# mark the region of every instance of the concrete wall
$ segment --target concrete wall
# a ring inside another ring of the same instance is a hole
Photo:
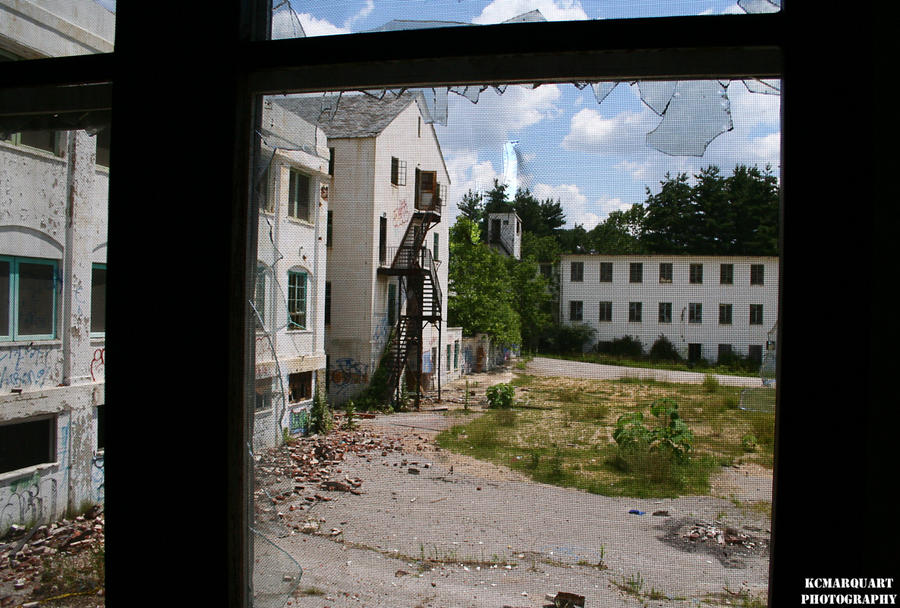
[[[295,116],[291,119],[279,111],[276,117],[280,131],[295,140],[316,142],[310,152],[298,150],[277,150],[271,160],[268,187],[269,211],[261,210],[258,227],[258,263],[264,270],[264,293],[259,313],[264,325],[258,329],[255,342],[257,383],[267,383],[271,394],[271,406],[255,411],[254,445],[258,447],[278,445],[286,428],[291,435],[302,432],[305,426],[297,421],[311,407],[312,399],[291,402],[288,395],[289,377],[293,373],[312,372],[314,386],[324,387],[326,361],[324,312],[327,256],[326,251],[326,225],[332,186],[328,170],[329,154],[324,133]],[[307,327],[303,329],[288,328],[288,274],[291,270],[307,272]],[[311,213],[308,221],[288,216],[290,172],[293,168],[310,177]],[[270,128],[277,121],[269,120]]]
[[[55,460],[14,471],[0,471],[0,535],[13,523],[24,524],[61,517],[69,509],[79,509],[86,503],[104,501],[103,452],[97,443],[97,407],[105,403],[105,333],[91,335],[92,264],[106,264],[108,169],[96,165],[96,138],[83,131],[62,133],[57,154],[0,141],[0,257],[51,260],[56,262],[54,332],[51,338],[18,340],[14,335],[0,342],[0,425],[16,424],[37,419],[54,419]]]
[[[0,48],[24,58],[61,57],[113,51],[115,15],[91,0],[0,0]]]
[[[639,338],[647,351],[659,335],[665,335],[685,358],[688,353],[688,343],[702,344],[702,357],[711,362],[718,358],[718,344],[731,344],[734,353],[747,357],[749,345],[762,346],[764,352],[768,332],[778,321],[777,299],[779,278],[777,257],[674,256],[635,256],[563,255],[560,264],[560,316],[562,324],[570,324],[570,301],[583,301],[583,321],[597,331],[591,348],[599,341],[610,341],[627,335]],[[750,285],[750,264],[762,264],[764,268],[764,285]],[[750,304],[760,304],[764,307],[762,325],[749,325]],[[733,285],[721,285],[719,279],[721,264],[733,264]],[[672,306],[672,322],[658,323],[659,302],[670,302]],[[659,263],[673,263],[672,283],[660,283],[659,276]],[[719,304],[732,304],[732,324],[719,325]],[[599,322],[599,305],[601,301],[612,301],[612,321]],[[698,284],[689,283],[690,264],[703,264],[703,282]],[[689,303],[702,304],[702,323],[690,323],[688,317]],[[613,281],[600,283],[600,262],[613,262]],[[642,302],[642,322],[629,322],[629,302]],[[629,269],[632,262],[643,264],[642,283],[630,283]],[[583,282],[572,282],[570,268],[572,262],[582,262],[584,266]]]

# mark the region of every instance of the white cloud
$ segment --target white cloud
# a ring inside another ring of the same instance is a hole
[[[566,227],[571,228],[578,224],[583,225],[586,230],[592,229],[601,219],[599,206],[589,204],[588,199],[581,191],[578,185],[570,184],[563,184],[555,186],[539,183],[534,188],[532,192],[537,199],[542,200],[549,199],[558,200],[567,220]]]
[[[502,177],[495,168],[492,162],[488,160],[480,160],[476,151],[468,150],[458,152],[446,155],[446,163],[451,182],[448,193],[449,197],[447,215],[454,220],[458,212],[457,204],[468,191],[478,192],[484,190],[489,190],[493,187],[494,179]]]
[[[659,120],[648,109],[640,112],[624,111],[608,118],[593,108],[584,108],[575,114],[571,119],[569,132],[563,139],[561,143],[562,148],[567,150],[588,152],[610,156],[630,154],[643,149],[646,145],[646,135]]]
[[[502,145],[516,137],[519,131],[548,119],[556,118],[562,113],[558,105],[561,94],[559,86],[551,83],[534,89],[524,86],[510,85],[502,95],[490,88],[481,93],[478,102],[474,104],[464,97],[450,93],[447,126],[434,125],[442,146],[449,155],[453,152],[470,149],[475,141],[480,150],[492,150],[499,162]]]
[[[547,21],[579,20],[586,20],[588,17],[581,5],[580,0],[494,0],[485,7],[480,14],[471,21],[477,24],[497,24],[531,11],[538,9]]]
[[[347,27],[338,27],[326,20],[314,17],[308,13],[299,13],[298,17],[305,32],[307,37],[343,34],[347,34],[351,32]]]
[[[355,14],[350,17],[344,22],[343,27],[349,30],[358,21],[363,19],[373,12],[375,7],[374,0],[366,0],[364,6]]]

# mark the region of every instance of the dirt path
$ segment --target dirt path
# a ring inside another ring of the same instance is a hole
[[[256,556],[264,563],[274,607],[280,592],[293,591],[290,606],[343,608],[348,606],[462,608],[541,607],[552,603],[545,597],[563,591],[585,596],[585,607],[630,606],[696,606],[699,600],[740,599],[732,593],[763,594],[767,586],[769,525],[767,516],[724,497],[683,497],[676,499],[612,498],[530,482],[511,470],[440,450],[432,441],[440,430],[461,421],[459,415],[448,415],[442,408],[458,408],[459,386],[446,387],[443,402],[429,404],[438,410],[380,416],[362,421],[356,434],[330,435],[328,440],[343,451],[339,461],[328,461],[332,478],[361,481],[356,492],[315,490],[323,500],[288,499],[258,513],[258,526],[267,536]],[[709,531],[731,527],[738,544],[689,538],[701,522]],[[742,495],[738,482],[752,475],[737,470],[721,483],[721,489]],[[490,384],[510,380],[511,371],[469,382],[480,393]],[[270,477],[270,495],[277,495],[278,484],[291,486],[290,475]],[[313,438],[296,450],[312,452]],[[286,579],[301,566],[302,579]]]

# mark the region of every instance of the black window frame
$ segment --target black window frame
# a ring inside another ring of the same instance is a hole
[[[668,324],[672,323],[672,302],[658,302],[658,323],[663,323]]]
[[[750,264],[750,285],[764,285],[765,277],[765,268],[764,264]]]
[[[584,320],[583,313],[583,300],[569,300],[569,321],[575,321],[580,322]]]
[[[633,283],[637,284],[643,282],[643,263],[639,262],[630,262],[629,265],[629,283]]]
[[[659,265],[659,284],[671,284],[673,281],[673,263],[669,262],[660,262]]]
[[[628,321],[635,323],[642,323],[642,302],[636,301],[629,301],[629,316]]]
[[[613,301],[600,301],[598,308],[598,322],[612,322],[612,315]]]
[[[689,266],[689,284],[703,284],[703,263],[691,263]]]
[[[212,276],[201,282],[191,272],[169,279],[170,292],[181,294],[179,307],[158,306],[142,329],[161,335],[186,318],[199,318],[224,329],[212,339],[221,355],[196,362],[192,375],[166,381],[170,393],[190,394],[198,374],[207,377],[207,396],[224,405],[212,433],[207,410],[181,411],[179,426],[164,417],[143,423],[145,432],[155,430],[180,444],[182,458],[202,460],[212,451],[227,454],[218,467],[226,507],[193,537],[195,542],[223,547],[222,568],[207,575],[207,586],[181,592],[185,601],[202,604],[214,597],[231,606],[249,606],[247,532],[250,467],[246,446],[247,356],[250,347],[246,280],[255,264],[255,212],[247,209],[252,125],[258,109],[247,92],[263,92],[265,80],[280,74],[313,90],[400,85],[415,80],[411,72],[437,74],[451,82],[536,82],[549,75],[567,81],[684,77],[745,77],[767,71],[774,50],[786,55],[776,70],[785,77],[783,163],[791,177],[782,195],[799,203],[780,212],[796,221],[782,223],[780,240],[796,226],[856,236],[857,254],[825,271],[807,272],[818,264],[819,250],[797,248],[786,258],[797,271],[789,287],[779,286],[779,302],[808,301],[809,293],[828,284],[833,273],[853,275],[862,256],[886,270],[894,245],[890,238],[870,239],[872,231],[886,234],[894,222],[872,221],[871,213],[812,218],[801,200],[852,199],[885,217],[872,201],[889,199],[892,186],[887,178],[841,183],[819,178],[837,143],[852,145],[857,162],[876,165],[875,176],[890,174],[892,157],[874,154],[885,139],[875,125],[869,99],[847,89],[833,91],[832,103],[821,104],[822,84],[838,75],[863,79],[889,67],[892,22],[880,7],[854,6],[852,10],[823,13],[817,6],[794,5],[775,15],[701,16],[563,23],[516,24],[258,42],[266,33],[270,4],[237,0],[216,14],[224,23],[211,29],[208,6],[179,5],[177,20],[168,11],[148,12],[135,4],[119,3],[114,54],[0,63],[0,88],[9,111],[28,114],[35,96],[21,95],[20,88],[50,87],[51,108],[35,114],[50,122],[59,111],[81,112],[77,98],[58,94],[62,86],[92,84],[97,98],[117,90],[115,169],[109,199],[147,210],[159,205],[157,188],[134,189],[148,174],[165,175],[171,164],[171,137],[147,138],[146,133],[165,133],[184,121],[185,99],[202,99],[215,90],[218,103],[204,105],[204,121],[190,125],[192,138],[204,144],[204,158],[191,160],[196,172],[220,177],[178,187],[179,216],[142,217],[142,231],[131,230],[129,213],[110,213],[110,224],[121,263],[146,272],[120,273],[109,289],[110,301],[136,300],[146,293],[144,278],[152,269],[207,255],[218,259]],[[772,559],[768,605],[795,601],[805,573],[863,567],[875,572],[879,563],[889,563],[898,531],[882,527],[885,516],[892,516],[889,484],[866,485],[866,479],[889,478],[896,462],[881,457],[880,441],[861,442],[893,427],[872,414],[850,422],[863,431],[845,439],[866,461],[836,473],[840,455],[819,454],[821,468],[812,470],[788,454],[776,459]],[[804,500],[836,479],[844,479],[844,490],[831,498],[828,521],[842,514],[859,519],[867,532],[840,539],[851,551],[834,552],[832,538],[813,538],[790,531],[813,525]],[[110,344],[117,343],[121,360],[148,369],[171,354],[169,344],[116,339],[114,329],[133,322],[132,313],[122,306],[109,310]],[[112,560],[107,564],[108,594],[142,584],[143,569],[134,564],[176,560],[167,547],[124,549],[130,560]],[[106,487],[108,497],[130,485],[137,491],[160,472],[158,453],[125,443],[123,432],[108,439],[129,454],[129,473]],[[779,401],[784,391],[819,404],[819,413],[833,401],[836,414],[859,396],[857,386],[819,388],[798,366],[792,389],[778,383]],[[778,411],[775,450],[783,437],[815,437],[829,433],[832,417]],[[788,332],[809,349],[829,348],[831,338],[820,334],[817,316],[801,311]],[[837,134],[823,128],[836,103],[855,113],[870,126]],[[853,376],[890,377],[890,357],[848,361]],[[857,410],[882,413],[893,389],[876,382]],[[834,34],[868,31],[874,22],[876,33],[859,44],[833,44]],[[131,378],[127,373],[107,380],[107,391],[129,394]],[[169,476],[169,492],[187,495],[193,491],[193,477],[178,483]],[[180,245],[165,253],[154,242],[164,233]],[[209,308],[208,285],[222,292],[221,307]],[[145,75],[162,69],[165,77],[148,88]],[[887,303],[890,293],[873,284],[873,295]],[[892,100],[886,92],[875,93],[885,111]],[[220,200],[219,213],[211,215],[205,200]],[[207,226],[205,239],[194,239],[198,225]],[[167,32],[167,45],[159,46],[159,31]],[[779,306],[783,318],[795,316],[791,309]],[[778,348],[780,353],[784,323],[779,324]],[[790,35],[803,29],[809,36]]]
[[[720,266],[720,279],[719,283],[722,285],[733,285],[733,277],[734,263],[721,263]]]
[[[572,261],[570,264],[570,282],[584,282],[584,261]]]
[[[729,303],[719,303],[719,316],[718,325],[733,325],[733,305]]]
[[[609,283],[613,282],[613,262],[600,262],[599,277],[599,282],[609,282]]]

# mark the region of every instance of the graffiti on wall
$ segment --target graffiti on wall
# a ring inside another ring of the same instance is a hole
[[[380,347],[383,342],[385,342],[390,334],[392,327],[388,322],[388,314],[380,315],[380,319],[376,322],[372,337],[373,341]]]
[[[105,502],[105,485],[104,454],[95,454],[92,459],[91,474],[91,489],[94,501],[99,504]]]
[[[55,386],[59,381],[59,360],[55,357],[50,356],[55,347],[47,346],[36,346],[30,344],[7,349],[0,350],[0,389],[19,388],[32,390],[46,386],[50,387]]]
[[[399,228],[407,224],[411,215],[407,201],[407,199],[401,199],[398,206],[392,211],[392,222],[394,228]]]
[[[331,390],[335,395],[339,395],[348,389],[351,385],[367,384],[369,380],[369,366],[353,359],[352,357],[341,358],[336,360],[334,368],[329,371],[329,378],[331,385]]]
[[[53,475],[47,475],[41,476],[40,472],[36,472],[31,477],[13,482],[8,486],[0,489],[0,534],[4,533],[13,524],[26,524],[30,522],[49,521],[57,515],[58,489],[58,481]]]
[[[94,352],[90,367],[90,372],[92,381],[96,381],[105,379],[105,348],[97,348]]]

